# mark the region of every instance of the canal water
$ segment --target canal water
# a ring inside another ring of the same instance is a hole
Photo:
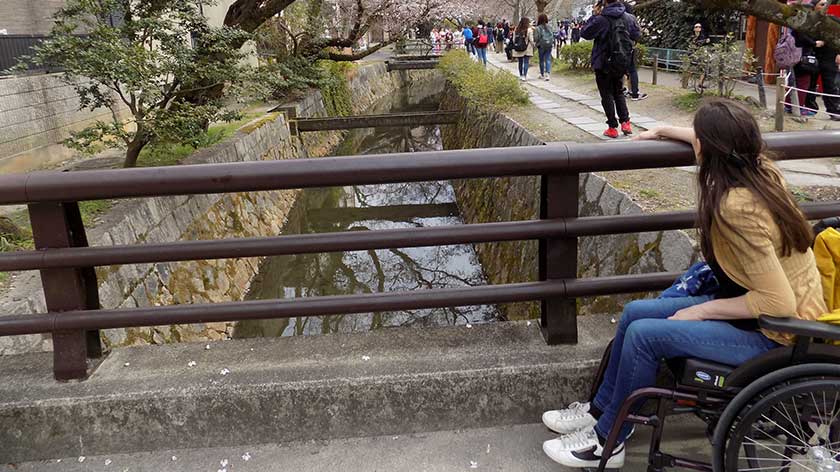
[[[282,299],[336,295],[373,293],[484,285],[486,282],[472,245],[410,248],[270,257],[264,261],[246,296],[247,300]],[[281,234],[299,234],[425,227],[462,223],[451,184],[444,182],[433,182],[312,189],[302,191]],[[396,326],[435,326],[472,324],[494,321],[500,317],[495,306],[475,306],[282,319],[237,322],[233,337],[283,336],[356,332]],[[442,149],[440,130],[436,125],[410,128],[389,128],[354,130],[349,133],[334,155],[369,154],[399,152],[432,151]],[[409,100],[404,95],[385,98],[367,113],[437,110],[436,96],[420,100]]]

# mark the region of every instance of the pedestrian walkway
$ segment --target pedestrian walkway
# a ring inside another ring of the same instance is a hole
[[[603,135],[605,124],[602,105],[599,98],[579,93],[566,89],[559,85],[556,77],[546,82],[535,77],[525,82],[532,103],[540,109],[556,116],[561,120],[586,132],[602,140],[613,140]],[[645,130],[660,126],[665,126],[669,124],[647,116],[635,116],[631,114],[631,123],[638,129]],[[498,68],[518,76],[517,63],[507,62],[505,58],[494,55],[488,55],[488,62]],[[548,98],[536,92],[536,89],[555,96],[552,98]],[[590,110],[584,112],[581,107],[585,107]]]
[[[599,98],[569,90],[562,77],[554,76],[548,81],[539,80],[535,72],[531,79],[524,82],[532,103],[538,108],[557,117],[564,122],[576,127],[601,140],[613,140],[602,135],[605,128],[603,109]],[[779,163],[787,182],[791,185],[803,187],[811,186],[840,187],[840,165],[833,159],[815,159],[811,160],[784,161]],[[634,115],[631,108],[631,122],[634,126],[634,130],[645,130],[670,124],[655,117]],[[518,76],[518,63],[506,61],[506,57],[493,54],[488,56],[488,62],[498,68]],[[686,166],[678,169],[696,173],[696,166]],[[668,74],[669,80],[676,80],[677,74]],[[768,95],[768,101],[775,98]],[[618,139],[628,139],[626,136]]]

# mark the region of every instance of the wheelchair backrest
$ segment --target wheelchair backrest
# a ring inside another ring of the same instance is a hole
[[[819,234],[826,229],[830,228],[834,228],[840,230],[840,216],[834,217],[823,219],[816,223],[813,227],[813,232],[815,237]]]

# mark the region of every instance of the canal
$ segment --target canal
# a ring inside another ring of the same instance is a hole
[[[469,244],[456,246],[409,248],[270,257],[265,259],[246,296],[247,300],[270,299],[287,299],[320,296],[373,293],[484,285],[486,281],[473,247]],[[342,231],[361,231],[460,224],[461,220],[452,187],[448,181],[307,189],[301,193],[281,234],[303,234]],[[495,306],[462,307],[266,320],[253,320],[236,323],[234,337],[284,336],[356,332],[390,327],[463,325],[496,321],[500,316]],[[442,150],[441,131],[436,125],[409,128],[381,128],[350,131],[333,155],[349,155]],[[399,92],[374,105],[367,113],[433,110],[438,109],[437,96],[409,99]]]

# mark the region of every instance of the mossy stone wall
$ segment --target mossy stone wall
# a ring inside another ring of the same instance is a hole
[[[578,277],[590,277],[683,270],[698,258],[698,249],[685,232],[679,231],[658,232],[579,238]],[[455,180],[454,185],[458,205],[465,223],[479,223],[537,219],[539,214],[540,185],[538,176],[506,178]],[[516,153],[516,146],[548,145],[537,138],[522,125],[501,113],[489,112],[469,105],[449,86],[444,101],[449,109],[461,107],[466,111],[458,123],[444,128],[444,149],[464,149],[488,147],[510,147],[511,156]],[[495,285],[538,280],[538,248],[536,240],[475,245],[477,254],[488,280]],[[596,216],[641,213],[641,209],[629,196],[612,186],[601,176],[591,173],[581,175],[579,183],[579,215]],[[580,299],[579,314],[604,313],[619,314],[627,301],[649,294],[631,294]],[[539,317],[539,305],[535,303],[506,304],[499,307],[508,319],[530,319]]]

